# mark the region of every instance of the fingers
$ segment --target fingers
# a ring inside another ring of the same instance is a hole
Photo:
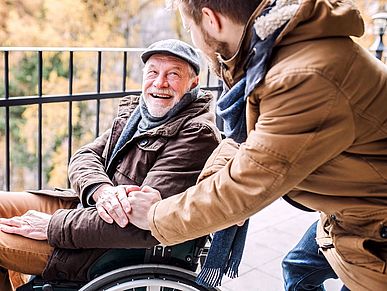
[[[129,214],[131,210],[131,207],[128,198],[126,190],[124,187],[117,187],[117,189],[118,191],[116,196],[126,214]]]
[[[1,218],[0,221],[0,227],[1,231],[12,234],[23,234],[24,232],[22,229],[26,222],[23,221],[22,217],[18,216],[17,217],[7,218],[9,219]]]
[[[112,187],[110,186],[104,188],[99,194],[97,199],[96,204],[97,211],[100,217],[106,222],[110,224],[115,222],[121,227],[125,227],[129,222],[127,215],[131,210],[131,208],[126,192],[126,188],[123,186]]]
[[[125,189],[126,193],[127,194],[128,194],[133,191],[139,191],[142,189],[139,186],[135,185],[122,185],[121,187]]]
[[[111,224],[115,221],[112,218],[105,209],[103,205],[103,203],[105,203],[101,197],[97,202],[96,204],[96,208],[98,213],[101,218],[102,219],[106,222],[110,224]]]
[[[23,215],[14,217],[8,219],[0,218],[0,229],[4,232],[12,234],[17,234],[29,238],[37,240],[47,240],[47,228],[52,215],[41,212],[30,210]]]
[[[6,233],[13,234],[22,234],[19,232],[21,232],[19,227],[11,226],[3,224],[1,225],[0,226],[0,230]]]
[[[9,226],[20,227],[22,226],[22,219],[21,221],[20,217],[13,217],[11,218],[0,218],[0,224]]]
[[[27,222],[22,219],[22,217],[15,217],[7,219],[1,218],[0,221],[0,230],[6,233],[12,234],[16,234],[25,236],[28,233],[30,226]]]
[[[109,200],[106,200],[102,198],[99,199],[96,205],[99,216],[106,222],[111,224],[111,223],[115,222],[121,227],[125,227],[128,223],[129,222],[125,212],[124,211],[121,204],[116,197],[113,198]]]

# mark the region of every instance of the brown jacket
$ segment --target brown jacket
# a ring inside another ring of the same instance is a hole
[[[173,244],[209,233],[236,223],[252,215],[285,194],[298,203],[312,209],[321,211],[324,228],[319,227],[319,243],[329,247],[329,251],[338,255],[333,259],[327,257],[336,272],[351,290],[387,290],[386,264],[387,258],[387,185],[387,67],[353,41],[349,36],[360,36],[363,32],[363,22],[358,11],[347,1],[303,0],[295,15],[288,23],[277,39],[266,77],[247,98],[247,119],[248,139],[239,147],[229,140],[223,141],[207,162],[202,175],[203,181],[181,194],[155,204],[151,209],[148,218],[153,235],[164,244]],[[247,27],[237,55],[225,62],[223,77],[227,85],[233,86],[242,76],[249,50],[251,27],[260,8],[258,8]]]
[[[112,128],[103,134],[93,142],[79,149],[72,158],[69,167],[69,177],[73,188],[80,197],[84,206],[88,206],[85,193],[85,189],[90,186],[101,183],[107,183],[113,185],[133,184],[138,185],[148,185],[159,190],[164,198],[180,193],[190,186],[194,185],[199,174],[207,158],[220,142],[220,135],[214,123],[214,114],[211,109],[212,95],[208,93],[200,97],[176,116],[165,124],[141,134],[135,137],[125,145],[122,153],[108,165],[108,160],[115,145],[130,114],[137,104],[138,97],[134,96],[124,98],[119,107],[118,115],[113,124]],[[142,248],[154,246],[159,243],[148,231],[141,230],[130,224],[124,229],[115,224],[108,224],[100,219],[95,207],[60,210],[55,212],[50,222],[48,230],[48,243],[55,248],[43,274],[45,279],[63,279],[77,281],[89,280],[87,271],[92,263],[105,252],[107,248]],[[63,195],[69,192],[63,191]]]

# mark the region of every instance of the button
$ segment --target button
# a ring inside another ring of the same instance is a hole
[[[66,273],[60,271],[57,273],[57,277],[60,279],[64,279],[66,277]]]
[[[382,238],[387,238],[387,226],[383,226],[381,229],[380,234]]]
[[[144,139],[140,141],[139,144],[141,146],[146,146],[149,142],[149,140],[148,139]]]

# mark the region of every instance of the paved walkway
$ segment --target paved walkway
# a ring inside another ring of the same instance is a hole
[[[304,212],[293,207],[283,200],[280,199],[251,218],[249,226],[249,230],[243,259],[239,270],[240,276],[232,280],[226,277],[223,280],[221,290],[226,291],[284,291],[281,266],[282,259],[287,253],[299,240],[312,223],[318,219],[318,213],[312,213]],[[337,280],[329,280],[326,284],[326,291],[333,291],[340,290],[342,284]]]

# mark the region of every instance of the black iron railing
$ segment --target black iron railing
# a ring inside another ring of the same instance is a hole
[[[32,105],[37,105],[38,116],[37,144],[37,187],[41,190],[43,178],[42,159],[43,155],[42,151],[43,129],[43,109],[42,105],[46,103],[62,103],[64,102],[68,104],[68,118],[67,131],[68,139],[67,150],[67,163],[72,155],[73,117],[73,102],[79,101],[92,100],[96,101],[95,108],[96,115],[95,122],[95,136],[100,135],[100,122],[101,100],[119,98],[128,95],[138,95],[141,93],[140,88],[128,89],[127,86],[128,55],[135,53],[139,54],[143,49],[137,48],[36,48],[8,48],[4,47],[0,49],[0,54],[3,54],[3,65],[4,95],[0,97],[0,108],[4,108],[4,143],[5,163],[3,166],[5,172],[3,189],[9,191],[11,187],[10,126],[10,108],[19,106]],[[17,52],[31,52],[36,55],[37,65],[37,94],[33,94],[29,96],[10,96],[10,78],[12,54]],[[68,86],[68,90],[62,94],[54,95],[46,95],[43,89],[43,82],[44,54],[47,52],[56,52],[68,54],[68,72],[67,76]],[[81,52],[90,52],[96,55],[95,82],[95,92],[88,92],[74,93],[75,68],[74,59],[74,55]],[[121,71],[122,81],[121,87],[119,90],[108,92],[102,90],[102,80],[101,78],[103,67],[102,59],[104,54],[111,52],[117,53],[122,55],[122,73]],[[203,89],[214,91],[216,95],[221,93],[221,85],[217,79],[207,70],[203,79]]]

